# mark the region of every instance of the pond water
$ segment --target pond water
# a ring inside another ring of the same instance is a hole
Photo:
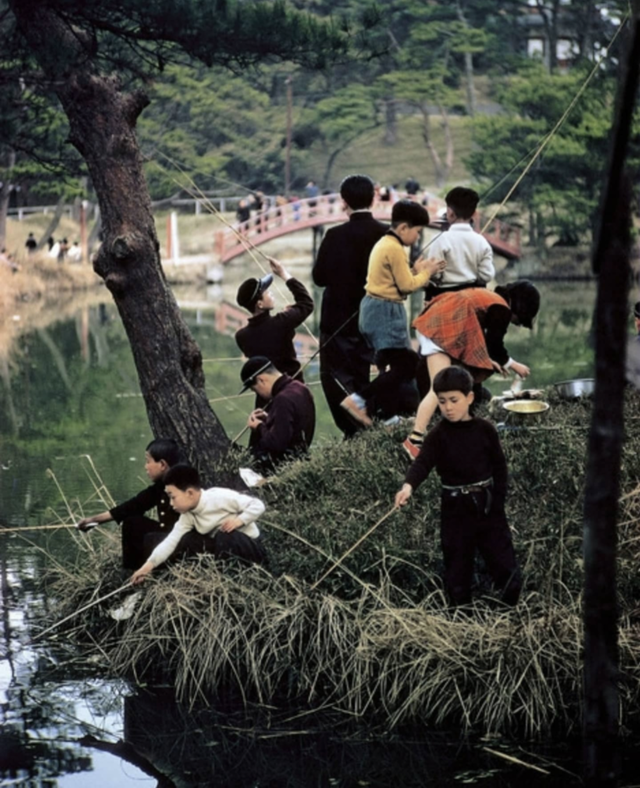
[[[0,334],[0,527],[14,529],[0,536],[2,643],[0,654],[0,784],[30,786],[123,786],[137,784],[189,786],[396,785],[458,785],[472,781],[487,785],[540,785],[542,773],[499,759],[484,748],[496,748],[546,770],[546,755],[512,743],[459,742],[455,732],[440,735],[404,731],[380,739],[346,720],[278,719],[265,710],[209,709],[191,712],[175,704],[167,690],[145,693],[122,683],[95,678],[74,652],[31,644],[30,619],[49,607],[36,582],[52,560],[65,562],[74,544],[65,531],[29,531],[30,527],[55,523],[68,512],[74,518],[97,509],[96,498],[122,500],[143,486],[143,449],[151,437],[127,340],[108,292],[100,290],[63,299],[50,309],[27,303],[6,320]],[[230,438],[242,430],[254,395],[238,396],[241,360],[233,339],[240,315],[234,305],[238,282],[256,273],[251,262],[236,262],[226,270],[222,285],[174,288],[184,315],[204,354],[208,396]],[[511,329],[508,346],[513,356],[532,367],[531,387],[542,387],[567,378],[591,376],[594,357],[588,341],[595,293],[592,283],[540,284],[544,306],[533,332]],[[315,361],[304,374],[315,394],[319,414],[315,451],[338,435],[325,406]],[[546,784],[574,784],[575,754],[568,749],[555,750]],[[309,262],[287,264],[296,277],[309,282]],[[299,351],[304,358],[316,348],[309,334],[300,334]],[[508,384],[495,378],[487,385],[499,394]],[[318,335],[317,316],[309,320],[310,334]],[[281,286],[280,306],[289,292]]]

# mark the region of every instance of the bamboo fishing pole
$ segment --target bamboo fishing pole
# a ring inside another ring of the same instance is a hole
[[[387,519],[400,507],[394,505],[391,510],[384,515],[361,537],[311,586],[310,590],[312,591],[324,580],[361,544]]]
[[[63,529],[71,529],[76,530],[80,533],[84,532],[77,528],[77,525],[73,524],[64,524],[52,524],[36,526],[24,526],[4,528],[5,527],[0,527],[0,534],[17,532],[46,530]],[[87,524],[86,531],[98,524],[97,523],[94,525]]]
[[[214,215],[227,227],[231,230],[250,255],[263,274],[268,273],[264,266],[260,264],[255,256],[254,252],[260,255],[270,263],[270,256],[265,253],[255,244],[251,240],[247,238],[230,222],[224,216],[202,191],[191,177],[178,162],[160,151],[157,152],[181,172],[188,180],[192,188],[186,188],[175,178],[172,179],[195,199],[200,199],[208,210]],[[319,346],[319,342],[304,320],[302,325],[308,333],[310,337]]]
[[[122,586],[115,590],[84,606],[37,634],[32,640],[35,641],[82,613],[116,595],[132,586],[130,579]]]

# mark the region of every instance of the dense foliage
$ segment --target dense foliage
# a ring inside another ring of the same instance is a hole
[[[177,166],[187,171],[202,189],[241,194],[248,188],[283,193],[288,79],[293,87],[292,190],[300,191],[311,177],[327,188],[336,188],[347,165],[373,170],[373,176],[401,184],[412,173],[426,186],[443,191],[462,170],[493,203],[503,198],[580,90],[596,60],[605,52],[622,18],[623,4],[575,0],[568,4],[538,3],[537,7],[494,0],[423,3],[416,0],[392,0],[379,6],[367,0],[296,0],[265,3],[138,2],[114,3],[56,0],[62,14],[96,38],[95,68],[115,72],[132,87],[143,84],[153,101],[138,123],[152,196],[160,200],[178,191]],[[541,247],[554,243],[574,245],[590,238],[607,150],[622,37],[618,37],[575,107],[511,197],[513,207],[527,213],[529,241]],[[66,121],[48,90],[29,77],[30,58],[19,47],[10,14],[3,15],[0,30],[6,56],[0,74],[3,108],[0,144],[13,183],[53,200],[63,191],[65,182],[83,174],[81,162],[64,143]],[[546,63],[527,58],[527,39],[534,19],[549,41]],[[385,155],[367,165],[350,155],[372,136]],[[573,41],[570,63],[559,63],[552,55],[559,38]],[[415,172],[392,167],[410,143]],[[418,124],[413,135],[407,131],[410,118]],[[329,23],[329,28],[315,26],[314,19]],[[637,154],[630,165],[637,170]]]

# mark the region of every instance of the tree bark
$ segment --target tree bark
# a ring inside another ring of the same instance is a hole
[[[159,249],[135,128],[137,117],[149,101],[142,92],[125,93],[116,76],[97,73],[91,61],[91,41],[84,41],[83,34],[67,27],[57,15],[37,0],[9,0],[19,27],[43,70],[52,83],[69,121],[71,142],[85,159],[100,207],[103,237],[101,248],[94,260],[94,269],[103,278],[115,301],[131,346],[152,432],[155,436],[172,437],[184,446],[191,461],[203,471],[205,485],[211,484],[213,468],[227,452],[230,443],[206,396],[201,352],[190,334],[161,268]],[[217,483],[229,483],[237,477],[228,472],[216,476]]]
[[[625,354],[627,335],[631,237],[631,187],[625,168],[628,143],[638,88],[640,57],[640,4],[635,0],[627,53],[622,63],[624,70],[619,85],[609,167],[601,205],[598,235],[594,247],[593,270],[600,275],[596,311],[596,383],[592,424],[589,438],[584,511],[584,557],[585,563],[584,608],[585,645],[584,654],[584,743],[585,785],[589,788],[614,788],[617,784],[618,760],[617,746],[619,701],[618,688],[618,626],[616,588],[617,510],[619,495],[619,479],[624,429]]]

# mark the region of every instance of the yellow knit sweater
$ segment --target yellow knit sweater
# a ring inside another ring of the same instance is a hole
[[[426,285],[430,277],[429,271],[424,271],[414,275],[409,266],[407,252],[400,240],[393,234],[389,233],[381,238],[372,249],[369,259],[366,286],[366,294],[386,300],[397,302],[405,301],[407,295]]]

